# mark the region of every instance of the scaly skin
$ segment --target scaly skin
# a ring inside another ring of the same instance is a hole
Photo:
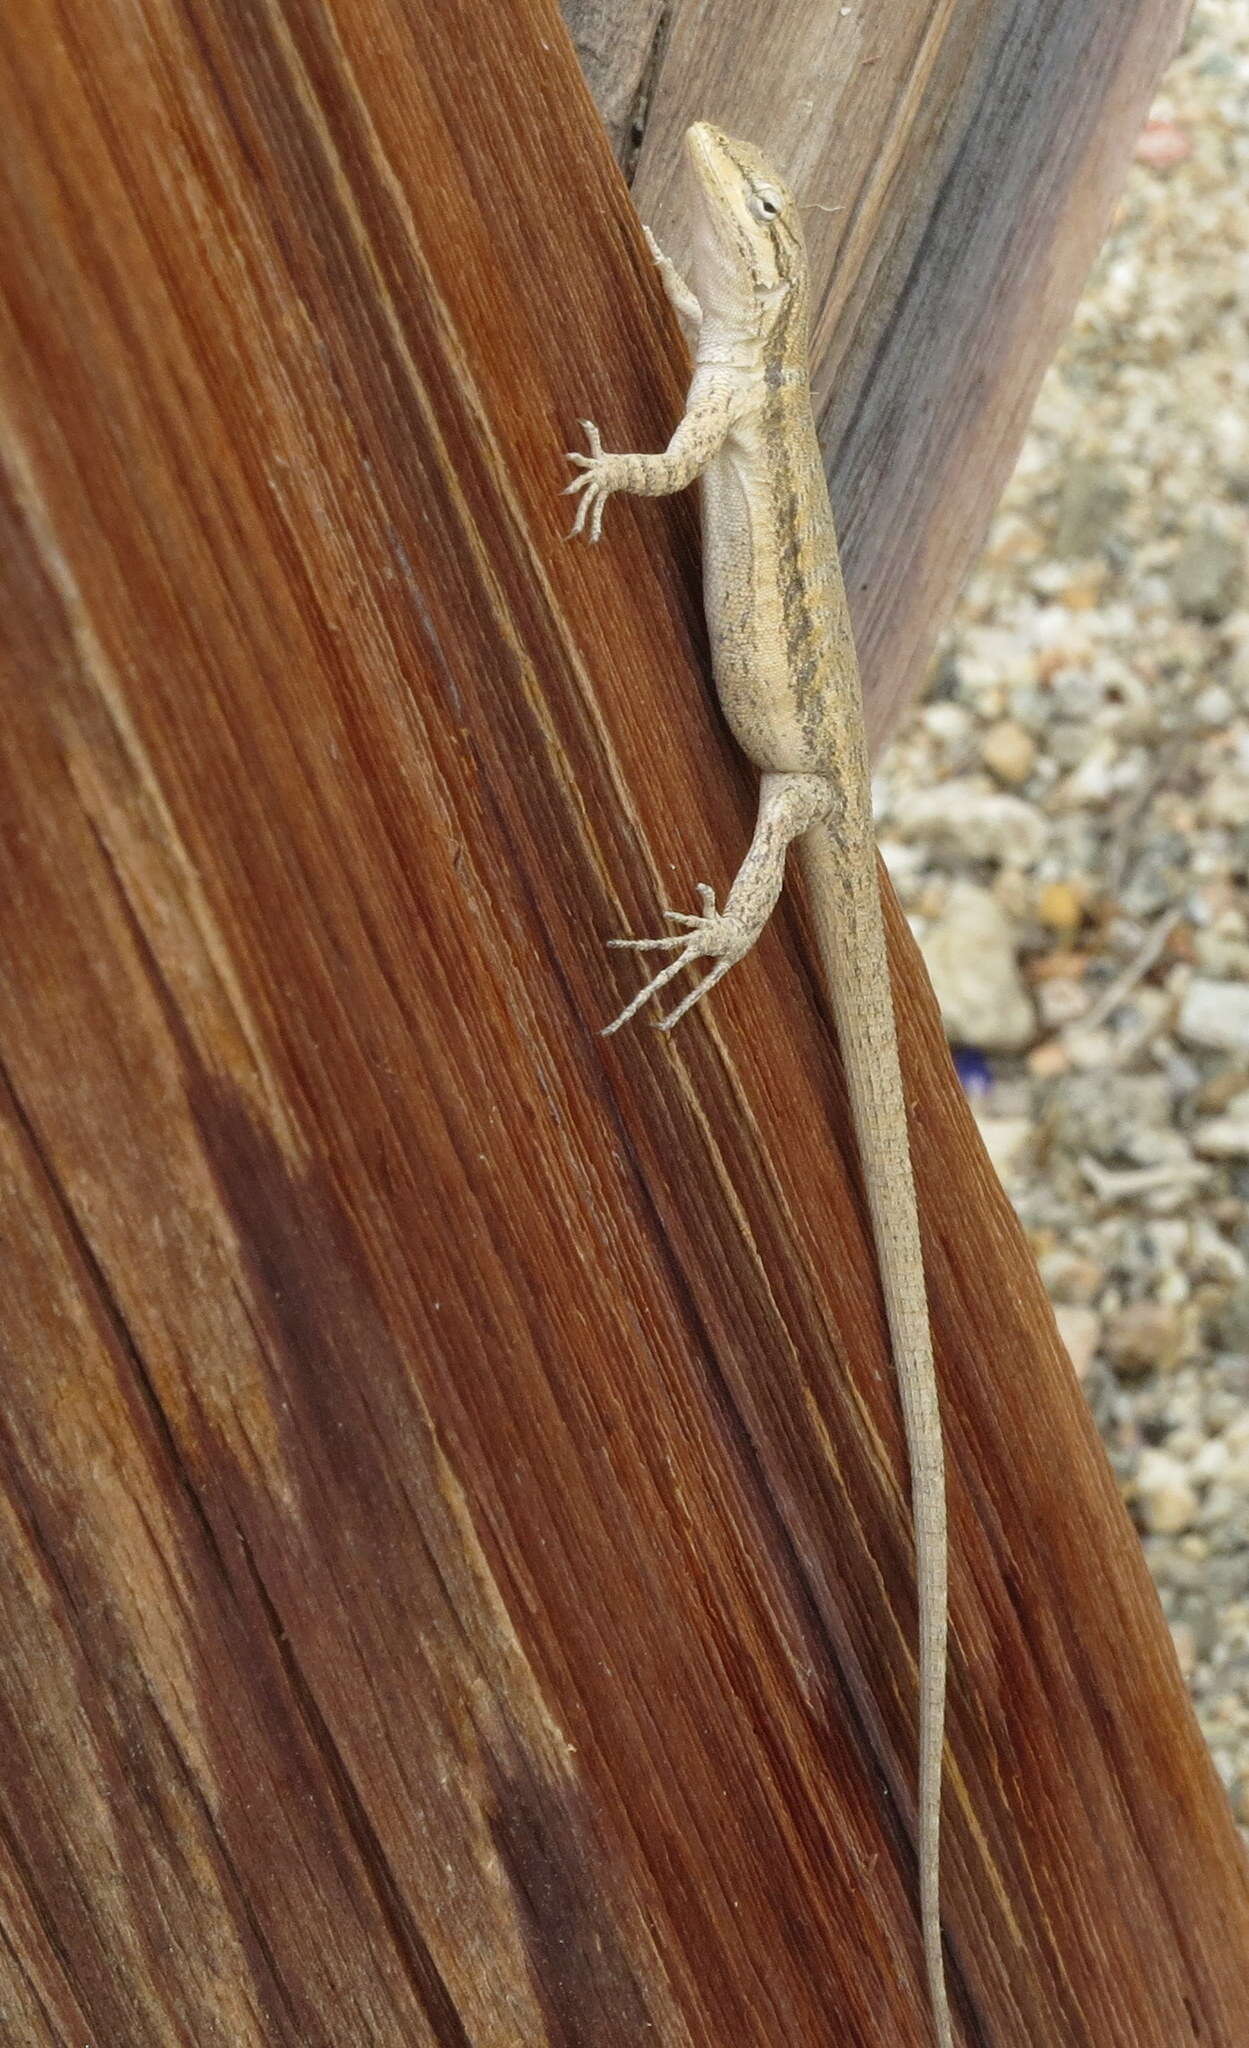
[[[953,2048],[940,1930],[939,1841],[947,1643],[947,1546],[944,1457],[919,1231],[877,873],[860,681],[811,403],[808,375],[807,262],[798,214],[791,196],[754,149],[700,122],[685,137],[697,198],[694,291],[650,240],[664,285],[696,353],[686,411],[664,453],[604,453],[594,425],[585,422],[591,453],[569,457],[582,471],[568,488],[581,494],[573,531],[599,539],[604,502],[616,490],[660,496],[701,478],[705,599],[718,695],[734,735],[762,773],[759,816],[750,848],[720,913],[710,888],[700,884],[701,916],[665,912],[679,934],[611,943],[673,955],[607,1030],[617,1030],[689,963],[705,957],[715,964],[661,1025],[668,1029],[754,944],[781,891],[787,846],[799,840],[853,1112],[906,1428],[917,1551],[920,1708],[918,1842],[921,1920],[931,2007],[939,2048]]]

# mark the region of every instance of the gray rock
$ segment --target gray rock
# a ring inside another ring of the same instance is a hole
[[[1104,461],[1084,457],[1071,462],[1066,470],[1058,503],[1053,550],[1059,559],[1082,559],[1102,553],[1129,495],[1125,484]]]
[[[1150,1448],[1142,1456],[1135,1489],[1137,1507],[1144,1526],[1152,1534],[1178,1534],[1191,1526],[1198,1512],[1198,1494],[1189,1482],[1185,1466],[1163,1451]]]
[[[1178,1035],[1187,1043],[1209,1049],[1249,1054],[1249,985],[1197,977],[1191,981],[1182,998],[1177,1024]]]
[[[1171,584],[1174,597],[1181,611],[1209,622],[1217,622],[1228,616],[1235,607],[1244,578],[1243,549],[1237,541],[1209,526],[1202,526],[1187,537],[1171,572]]]
[[[1217,1350],[1249,1358],[1249,1282],[1242,1282],[1207,1312],[1204,1328],[1207,1339]]]

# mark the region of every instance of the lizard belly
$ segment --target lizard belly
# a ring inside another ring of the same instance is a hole
[[[829,511],[821,475],[814,504],[808,478],[798,506],[792,470],[755,464],[756,448],[731,439],[705,469],[702,481],[704,594],[717,692],[726,719],[742,751],[764,772],[823,773],[829,762],[830,667],[841,639],[834,626],[834,595],[844,609]]]

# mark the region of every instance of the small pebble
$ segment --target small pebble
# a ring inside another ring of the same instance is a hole
[[[1067,976],[1046,977],[1039,983],[1035,992],[1038,1011],[1042,1024],[1049,1029],[1073,1023],[1083,1016],[1090,1007],[1090,994],[1082,982]]]
[[[1206,1315],[1205,1334],[1212,1345],[1228,1353],[1249,1355],[1249,1281],[1234,1286],[1220,1301],[1209,1308]]]
[[[1178,1534],[1189,1528],[1198,1511],[1198,1496],[1188,1480],[1184,1466],[1161,1450],[1147,1448],[1142,1456],[1135,1487],[1136,1502],[1141,1519],[1148,1532],[1157,1535]]]
[[[1229,1114],[1237,1119],[1249,1112],[1249,1091],[1244,1086],[1245,1074],[1232,1066],[1215,1073],[1200,1089],[1196,1097],[1196,1107],[1204,1113]]]
[[[1243,545],[1214,529],[1203,527],[1189,534],[1172,571],[1172,588],[1180,611],[1216,623],[1230,613],[1239,595],[1243,581],[1244,561]]]
[[[1144,1301],[1128,1304],[1108,1320],[1103,1348],[1117,1376],[1123,1379],[1132,1379],[1153,1371],[1170,1372],[1178,1361],[1184,1341],[1184,1324],[1174,1309],[1155,1302]]]
[[[1070,1066],[1078,1071],[1101,1071],[1113,1064],[1115,1053],[1115,1040],[1106,1028],[1094,1031],[1080,1030],[1078,1024],[1067,1028],[1064,1041]]]
[[[1185,1622],[1177,1621],[1171,1625],[1172,1639],[1182,1676],[1188,1681],[1192,1678],[1197,1662],[1197,1645],[1195,1633],[1191,1626]]]
[[[1063,1247],[1042,1256],[1038,1261],[1044,1283],[1053,1300],[1060,1305],[1087,1306],[1093,1302],[1105,1284],[1105,1272],[1100,1264],[1090,1258],[1083,1258]]]
[[[1036,756],[1036,742],[1028,731],[1016,721],[1008,719],[997,722],[989,728],[981,742],[981,756],[986,765],[999,780],[1013,786],[1025,783],[1032,770]]]
[[[992,1163],[1000,1178],[1008,1181],[1019,1166],[1034,1134],[1034,1127],[1030,1116],[986,1116],[977,1119],[980,1134]]]
[[[1056,881],[1045,884],[1038,893],[1036,904],[1037,915],[1041,922],[1053,931],[1065,935],[1074,934],[1081,922],[1085,911],[1086,893],[1083,888],[1069,881]]]
[[[1191,1461],[1192,1476],[1196,1482],[1206,1484],[1223,1476],[1228,1468],[1230,1455],[1226,1442],[1218,1437],[1207,1439],[1195,1452]]]
[[[991,895],[974,883],[959,881],[951,888],[945,911],[923,940],[922,948],[950,1040],[995,1050],[1010,1050],[1024,1045],[1034,1033],[1034,1012],[1018,971],[1011,927]]]
[[[1106,738],[1085,746],[1083,754],[1069,776],[1052,793],[1049,800],[1051,809],[1069,811],[1102,805],[1137,788],[1144,779],[1147,763],[1142,750],[1123,750],[1117,741]]]
[[[1061,560],[1092,556],[1103,547],[1130,494],[1121,477],[1111,472],[1103,458],[1078,458],[1066,467],[1059,499],[1053,553]],[[1061,587],[1070,607],[1073,584],[1067,579]]]
[[[1226,690],[1216,686],[1210,686],[1200,692],[1193,702],[1193,714],[1200,723],[1218,729],[1226,727],[1234,715],[1235,707],[1234,700]]]
[[[1188,1043],[1200,1047],[1249,1055],[1249,985],[1194,977],[1182,997],[1177,1023],[1178,1034]]]
[[[1209,1120],[1198,1124],[1193,1135],[1194,1150],[1202,1157],[1220,1159],[1249,1159],[1249,1113]]]
[[[1037,983],[1050,979],[1081,980],[1088,964],[1088,955],[1068,947],[1056,949],[1031,960],[1028,965],[1029,978]]]
[[[1157,172],[1166,172],[1187,159],[1192,154],[1192,142],[1187,132],[1172,120],[1150,119],[1146,123],[1136,143],[1134,153],[1137,161]]]
[[[1087,1377],[1097,1351],[1101,1335],[1102,1319],[1093,1308],[1074,1303],[1060,1303],[1055,1306],[1054,1312],[1060,1336],[1068,1353],[1077,1378],[1083,1380]]]

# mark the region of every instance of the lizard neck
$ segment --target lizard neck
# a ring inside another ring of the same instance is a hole
[[[790,288],[779,301],[743,295],[737,303],[705,305],[696,355],[700,369],[728,370],[770,389],[808,383],[807,290],[804,285]]]
[[[717,274],[703,288],[704,319],[697,348],[698,366],[729,370],[769,388],[805,385],[809,372],[808,297],[805,276],[791,281],[778,292],[768,294]]]

